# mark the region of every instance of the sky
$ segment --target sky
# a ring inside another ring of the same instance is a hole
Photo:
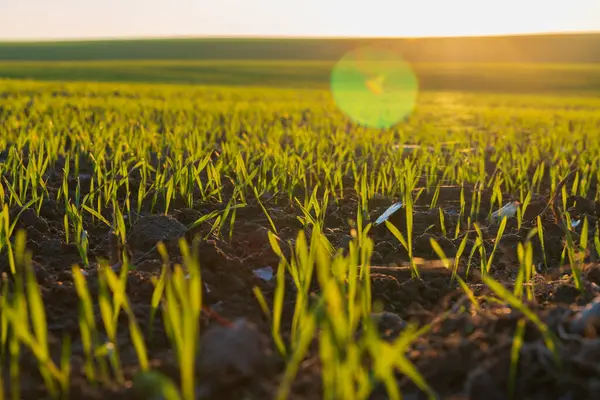
[[[0,0],[0,40],[69,39],[119,37],[202,36],[341,36],[362,37],[383,36],[406,37],[491,35],[502,34],[570,32],[600,32],[600,0],[322,0],[49,0]]]

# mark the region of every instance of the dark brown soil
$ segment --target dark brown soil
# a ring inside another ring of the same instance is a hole
[[[459,189],[450,187],[440,193],[440,206],[445,213],[447,238],[442,235],[438,209],[429,210],[427,193],[423,195],[416,206],[414,220],[414,256],[418,258],[421,278],[411,276],[407,253],[385,226],[374,227],[370,234],[375,244],[371,271],[373,299],[384,313],[377,320],[382,335],[391,339],[401,333],[408,321],[431,329],[415,342],[407,355],[442,399],[507,399],[514,331],[523,314],[516,309],[486,300],[491,294],[474,272],[466,276],[466,261],[475,243],[476,232],[471,232],[458,270],[480,302],[479,310],[474,306],[440,263],[430,245],[430,238],[435,238],[450,258],[454,256],[463,236],[454,240]],[[575,289],[568,266],[560,265],[564,232],[545,211],[548,200],[547,193],[533,202],[520,230],[511,219],[497,248],[491,274],[511,289],[518,269],[517,242],[522,241],[541,212],[544,223],[545,257],[548,269],[535,277],[533,287],[534,299],[527,304],[556,336],[559,366],[545,345],[539,330],[531,321],[527,322],[514,390],[514,399],[600,399],[600,342],[593,331],[572,332],[572,321],[582,317],[577,309],[590,303],[600,292],[600,266],[595,264],[595,251],[587,255],[583,290]],[[276,269],[279,260],[270,247],[267,233],[270,225],[257,203],[238,209],[231,239],[228,231],[201,242],[198,252],[205,287],[204,304],[212,310],[203,320],[202,330],[228,329],[228,322],[244,317],[267,341],[260,349],[264,354],[259,366],[237,370],[225,367],[207,372],[209,382],[200,375],[199,394],[216,399],[265,399],[273,397],[286,365],[278,356],[270,337],[270,327],[251,290],[258,285],[270,303],[275,281],[265,282],[254,275],[253,270],[269,266]],[[54,201],[43,203],[39,217],[30,209],[20,215],[17,228],[26,230],[44,300],[52,343],[58,354],[62,335],[69,334],[73,343],[71,398],[106,399],[150,398],[148,394],[127,384],[100,388],[89,385],[83,372],[83,348],[79,337],[78,302],[70,267],[81,261],[76,246],[64,243],[63,217]],[[145,332],[149,329],[150,300],[153,290],[152,277],[158,276],[162,265],[159,254],[151,249],[158,240],[166,240],[172,263],[181,262],[176,239],[208,233],[211,227],[209,221],[188,232],[184,227],[210,211],[222,209],[221,204],[199,204],[192,208],[175,207],[167,216],[135,216],[128,233],[130,253],[134,259],[144,256],[129,273],[127,292],[138,321]],[[346,247],[351,237],[348,221],[356,218],[357,200],[348,195],[344,200],[329,207],[325,233],[335,246]],[[153,341],[148,344],[152,367],[178,381],[177,365],[159,317],[153,323]],[[301,365],[291,397],[297,399],[316,399],[322,396],[318,352],[316,348]],[[264,202],[284,242],[295,238],[301,226],[296,218],[301,211],[275,198]],[[48,397],[32,355],[25,352],[21,356],[21,399],[41,399]],[[108,226],[85,220],[90,244],[89,259],[111,258]],[[119,348],[127,380],[132,380],[137,370],[137,360],[129,338],[127,317],[119,319]],[[572,215],[587,215],[594,230],[599,206],[594,202],[570,199],[574,206]],[[407,399],[425,398],[409,380],[399,374],[398,382]],[[497,229],[480,218],[488,256],[492,250]],[[284,328],[288,326],[293,309],[293,286],[288,280],[284,316]],[[371,221],[375,220],[395,199],[379,199],[370,204]],[[534,265],[544,267],[544,255],[539,239],[534,238]],[[389,220],[405,232],[404,208]],[[87,279],[94,297],[99,287],[91,271]],[[3,368],[6,393],[12,393],[8,368]],[[371,398],[382,399],[387,397],[383,387],[377,387]],[[0,256],[0,271],[9,273],[8,260]],[[471,271],[479,267],[479,252],[474,252]],[[482,204],[489,204],[489,193],[484,195]],[[578,240],[578,227],[572,234]]]

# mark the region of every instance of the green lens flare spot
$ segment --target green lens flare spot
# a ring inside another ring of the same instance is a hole
[[[331,90],[336,104],[349,118],[362,125],[374,128],[386,128],[391,127],[405,118],[413,111],[418,93],[418,80],[410,65],[394,52],[373,47],[356,49],[348,53],[337,62],[331,73]]]

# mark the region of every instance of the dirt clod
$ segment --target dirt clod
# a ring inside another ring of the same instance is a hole
[[[175,240],[185,235],[187,231],[186,226],[173,217],[166,215],[150,215],[142,217],[136,221],[128,235],[128,242],[133,250],[144,252],[148,251],[160,241],[165,242]]]
[[[232,322],[231,326],[213,326],[203,335],[200,345],[200,354],[197,361],[199,375],[202,382],[208,383],[215,388],[242,381],[255,375],[265,363],[269,354],[268,342],[265,336],[259,331],[255,325],[244,318],[240,318]]]

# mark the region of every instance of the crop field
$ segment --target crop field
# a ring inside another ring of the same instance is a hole
[[[129,61],[64,61],[58,62],[0,61],[0,76],[4,78],[51,81],[83,81],[167,84],[187,84],[215,86],[304,89],[306,88],[328,90],[333,61],[230,61],[226,60],[212,61]],[[421,91],[452,91],[541,94],[546,93],[559,93],[591,95],[600,95],[600,64],[514,64],[486,63],[476,64],[414,63],[412,68],[418,76]]]
[[[406,120],[388,129],[370,129],[351,122],[336,106],[327,87],[328,61],[25,60],[0,61],[0,190],[0,399],[456,399],[591,399],[600,397],[600,189],[600,67],[595,63],[511,64],[421,64],[415,67],[422,84],[415,109]]]

